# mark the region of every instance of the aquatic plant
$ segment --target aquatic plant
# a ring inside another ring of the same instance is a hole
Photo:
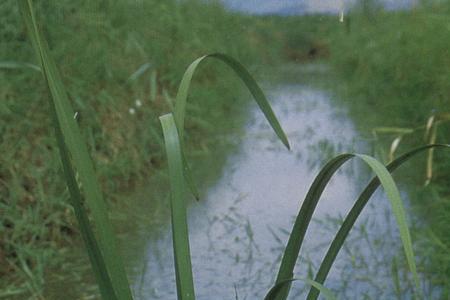
[[[321,291],[326,298],[332,299],[333,295],[323,284],[335,259],[354,223],[376,188],[381,185],[385,189],[398,225],[403,246],[409,267],[416,285],[416,292],[420,296],[420,289],[410,234],[399,192],[390,173],[411,157],[425,150],[437,147],[449,147],[449,145],[427,145],[410,151],[399,157],[386,167],[372,157],[360,154],[342,154],[329,161],[316,177],[301,207],[289,239],[274,286],[267,294],[266,299],[287,299],[291,283],[300,279],[312,286],[307,299],[316,299]],[[50,54],[49,48],[39,29],[34,13],[32,0],[18,0],[20,9],[50,94],[49,104],[65,177],[70,194],[70,202],[74,210],[102,299],[128,300],[133,298],[122,260],[116,245],[116,239],[104,200],[94,172],[93,164],[74,117],[74,113],[57,67]],[[200,62],[209,57],[221,60],[234,70],[248,88],[280,140],[289,148],[288,140],[262,91],[247,70],[238,62],[229,56],[217,53],[198,58],[189,66],[182,79],[176,100],[175,111],[160,118],[162,125],[169,167],[171,194],[171,214],[175,267],[178,298],[185,300],[195,299],[195,291],[193,282],[185,201],[186,192],[185,181],[189,184],[191,190],[195,195],[196,191],[183,150],[184,122],[186,103],[191,80]],[[324,189],[333,175],[344,163],[353,158],[358,158],[367,164],[376,175],[359,197],[332,242],[315,278],[298,279],[294,278],[293,270],[306,232],[317,204]]]

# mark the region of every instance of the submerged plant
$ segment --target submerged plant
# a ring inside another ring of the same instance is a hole
[[[403,246],[409,267],[416,285],[416,292],[420,296],[420,290],[411,239],[406,220],[405,211],[401,201],[399,192],[390,174],[394,170],[411,157],[423,151],[438,147],[449,147],[449,145],[427,145],[413,150],[397,158],[386,167],[370,156],[358,154],[342,154],[329,161],[316,177],[302,205],[289,239],[274,286],[267,294],[265,299],[287,299],[292,281],[301,280],[312,286],[307,299],[316,299],[320,292],[329,299],[333,299],[332,293],[323,285],[336,257],[353,225],[370,198],[378,186],[383,186],[390,201],[398,225]],[[133,298],[122,260],[116,245],[116,239],[104,200],[95,175],[93,164],[74,118],[74,113],[57,68],[50,54],[49,48],[38,27],[34,13],[32,0],[19,0],[18,3],[42,72],[51,96],[49,104],[65,177],[70,194],[70,202],[74,210],[102,299],[128,300]],[[171,194],[171,216],[177,290],[178,298],[185,300],[195,299],[186,215],[186,205],[184,200],[187,182],[193,194],[197,195],[183,150],[184,122],[187,97],[192,77],[200,62],[209,57],[221,60],[234,70],[248,88],[273,129],[285,146],[289,148],[288,140],[262,91],[247,70],[237,61],[226,55],[217,53],[201,57],[191,64],[184,75],[176,99],[174,114],[163,115],[161,119],[169,167]],[[294,278],[293,270],[300,252],[302,243],[312,216],[323,191],[335,172],[347,161],[353,158],[358,158],[370,166],[376,175],[361,194],[334,238],[315,278],[301,279]]]

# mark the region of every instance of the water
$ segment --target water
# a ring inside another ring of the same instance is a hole
[[[260,111],[255,106],[249,113],[249,119],[243,134],[232,133],[228,138],[240,140],[240,145],[227,160],[219,178],[204,190],[204,196],[201,202],[190,205],[188,210],[191,248],[195,285],[198,299],[234,299],[236,292],[240,299],[262,299],[274,280],[284,248],[295,217],[309,186],[326,159],[338,153],[351,150],[368,151],[367,143],[361,138],[344,110],[337,106],[330,93],[306,83],[276,85],[269,93],[274,110],[287,134],[293,150],[288,152],[277,139]],[[382,193],[377,192],[352,233],[325,285],[333,289],[342,299],[359,299],[365,295],[370,299],[393,298],[396,294],[391,263],[395,260],[404,265],[395,224],[390,215],[389,203]],[[370,177],[368,171],[360,164],[351,163],[335,176],[325,191],[317,209],[297,266],[296,276],[307,277],[309,272],[317,270],[320,261],[339,224]],[[139,248],[143,251],[135,256],[133,273],[134,289],[139,299],[176,299],[170,226],[167,219],[166,225],[148,236],[148,226],[140,231],[143,235],[135,238],[143,243]],[[293,287],[292,300],[305,293],[305,288],[300,282]],[[409,284],[402,284],[402,297],[411,297]],[[398,275],[401,281],[409,282],[403,270]],[[209,165],[196,164],[202,169]]]
[[[239,145],[227,158],[218,178],[206,183],[201,202],[191,202],[188,209],[191,250],[197,299],[234,299],[237,292],[239,299],[262,299],[274,281],[281,257],[296,215],[311,183],[325,161],[338,153],[349,151],[370,152],[367,142],[361,137],[344,109],[339,107],[332,94],[322,87],[303,80],[305,74],[300,74],[266,90],[276,113],[291,142],[292,151],[286,150],[271,129],[256,105],[251,108],[243,131],[231,133],[223,138],[240,141]],[[379,190],[368,205],[341,252],[325,284],[334,291],[340,299],[393,299],[400,290],[401,299],[411,299],[411,281],[407,273],[394,220],[390,214],[389,202]],[[157,201],[148,195],[167,194],[155,191],[158,185],[154,182],[132,198],[131,209],[123,212],[122,241],[125,258],[136,299],[176,299],[176,291],[171,237],[170,218],[167,207],[168,199]],[[295,277],[312,277],[340,223],[371,176],[361,163],[351,162],[335,175],[323,194],[310,226],[295,272]],[[290,299],[297,299],[308,291],[300,281],[294,284]],[[193,167],[208,169],[216,158],[210,158],[204,165],[200,158]],[[327,72],[322,66],[302,69],[311,72]],[[425,292],[430,295],[433,291],[427,282],[423,281]],[[320,75],[315,74],[315,83],[323,81]],[[396,289],[395,278],[399,278],[400,286]],[[393,266],[394,260],[399,267],[398,273]],[[165,190],[165,184],[159,188]]]
[[[348,11],[358,2],[354,0],[342,0],[338,1],[332,0],[321,0],[323,1],[305,0],[301,1],[295,0],[252,0],[248,1],[232,0],[220,0],[224,5],[230,9],[252,14],[266,14],[289,15],[299,15],[323,13],[330,14],[338,14],[343,10]],[[404,9],[412,7],[420,1],[414,0],[383,0],[376,2],[381,4],[384,8],[389,10]]]

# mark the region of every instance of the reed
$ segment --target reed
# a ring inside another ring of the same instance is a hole
[[[353,225],[377,187],[381,185],[384,189],[390,202],[398,227],[406,258],[416,286],[416,293],[420,298],[420,288],[410,234],[407,224],[405,212],[398,189],[390,173],[416,154],[434,148],[449,148],[449,145],[432,144],[414,149],[394,160],[386,167],[371,156],[359,154],[342,154],[329,161],[316,177],[303,203],[292,230],[274,285],[264,299],[286,299],[293,281],[301,280],[312,287],[307,299],[317,299],[320,292],[328,299],[334,298],[331,292],[323,285],[336,257]],[[98,286],[103,299],[129,300],[133,298],[121,256],[117,249],[116,238],[100,188],[96,178],[92,162],[74,117],[74,113],[57,67],[52,58],[47,44],[40,31],[34,14],[32,0],[19,0],[18,3],[43,75],[50,94],[49,104],[62,164],[70,196],[70,202],[74,210]],[[264,94],[247,70],[238,62],[229,56],[216,53],[199,58],[189,66],[182,79],[173,112],[160,117],[169,167],[171,194],[171,214],[176,280],[178,299],[187,300],[195,299],[190,251],[185,198],[187,193],[186,184],[190,186],[192,192],[196,195],[196,189],[193,183],[183,149],[184,123],[186,104],[192,78],[201,61],[207,58],[214,58],[223,62],[234,71],[250,91],[275,133],[289,150],[289,142]],[[337,170],[346,162],[356,157],[369,166],[376,175],[361,194],[334,238],[315,278],[295,279],[293,271],[307,230],[316,207],[323,191]]]

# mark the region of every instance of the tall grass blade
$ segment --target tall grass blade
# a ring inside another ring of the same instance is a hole
[[[277,276],[275,284],[293,278],[293,272],[300,250],[305,234],[313,213],[320,197],[328,182],[340,166],[354,156],[351,154],[343,154],[331,160],[324,166],[316,177],[310,188],[302,205],[299,213],[296,219],[287,244]],[[282,291],[278,293],[277,300],[286,300],[291,286],[288,284],[283,286]]]
[[[29,63],[12,61],[0,61],[0,69],[17,69],[28,68],[39,72],[42,70],[37,65]]]
[[[385,133],[400,134],[404,135],[405,134],[410,134],[414,132],[414,129],[409,128],[393,127],[377,127],[372,130],[379,133]]]
[[[183,159],[177,127],[174,118],[172,114],[167,114],[160,117],[160,121],[162,126],[164,137],[169,168],[169,172],[171,192],[171,210],[172,232],[175,267],[178,299],[183,300],[193,300],[195,297],[189,244],[186,205],[184,199],[185,188],[183,166]]]
[[[412,243],[407,221],[405,209],[402,203],[399,191],[391,175],[384,165],[374,158],[366,155],[357,155],[365,162],[370,166],[379,179],[391,204],[392,210],[396,220],[403,246],[409,268],[413,276],[414,281],[418,289],[420,288],[420,284],[414,259],[414,252],[412,247]]]
[[[364,155],[354,154],[342,154],[329,161],[316,177],[303,203],[295,222],[282,260],[277,278],[276,283],[289,279],[293,277],[293,272],[301,247],[303,241],[313,213],[322,193],[332,176],[345,162],[354,157],[358,157],[368,164],[378,177],[381,184],[382,184],[389,199],[398,225],[404,249],[410,269],[417,287],[419,288],[419,283],[417,274],[409,231],[407,226],[405,214],[398,190],[391,176],[384,166],[372,157]],[[287,298],[290,288],[288,284],[279,295],[278,300]],[[316,288],[311,290],[318,295]],[[315,282],[324,283],[316,278]],[[368,200],[373,192],[368,195],[367,200]],[[328,268],[334,262],[334,258]],[[359,216],[358,214],[355,219]]]
[[[320,266],[314,281],[321,283],[324,283],[329,272],[344,242],[357,219],[372,195],[379,186],[381,181],[377,177],[373,178],[360,195],[341,226],[331,244]],[[450,148],[450,145],[440,144],[433,144],[416,148],[402,155],[390,163],[386,167],[389,172],[393,172],[404,163],[416,155],[427,150],[434,148]],[[317,299],[319,291],[312,289],[308,296],[308,300]]]
[[[276,299],[283,290],[284,285],[289,285],[294,281],[302,281],[307,284],[319,290],[325,298],[325,299],[330,300],[336,300],[336,298],[332,292],[332,291],[327,288],[321,284],[313,280],[305,278],[293,278],[293,279],[281,281],[271,288],[268,293],[264,299],[265,300],[272,300]]]
[[[83,188],[83,195],[89,205],[97,232],[99,252],[96,251],[93,243],[85,245],[94,248],[89,249],[89,253],[98,255],[94,259],[98,262],[93,266],[96,276],[101,272],[109,275],[114,290],[109,294],[115,294],[119,300],[130,300],[132,297],[122,260],[117,250],[116,242],[111,223],[108,218],[107,209],[95,176],[93,165],[78,127],[73,117],[73,111],[59,73],[50,53],[47,43],[42,37],[37,25],[31,0],[19,0],[18,3],[34,49],[36,53],[51,95],[50,104],[54,112],[55,126],[60,143],[60,150],[73,202],[77,201],[79,208],[83,209],[80,190],[75,189],[76,183],[74,175],[77,171]],[[82,223],[80,228],[87,231],[84,235],[94,240],[94,235],[86,224]],[[97,280],[103,280],[105,277],[97,277]],[[103,256],[103,262],[99,259]]]
[[[234,71],[245,84],[255,100],[259,107],[277,135],[286,147],[290,150],[289,142],[266,97],[259,86],[244,66],[239,62],[230,56],[220,53],[213,53],[201,57],[197,59],[189,66],[184,74],[179,87],[176,99],[175,110],[174,114],[176,123],[179,127],[180,137],[183,138],[184,134],[184,121],[186,113],[186,105],[192,78],[194,74],[201,62],[208,58],[215,58],[222,61]]]
[[[187,99],[192,78],[197,68],[201,62],[208,58],[214,58],[222,61],[234,71],[244,83],[249,90],[276,134],[287,148],[290,149],[290,146],[288,140],[269,103],[261,89],[245,67],[233,58],[227,55],[219,53],[215,53],[203,56],[194,61],[188,68],[184,74],[177,93],[176,100],[175,111],[174,113],[176,122],[179,127],[179,133],[182,140],[184,133],[184,123]]]
[[[432,127],[435,121],[435,117],[437,117],[433,114],[428,118],[425,129],[424,139],[425,143],[429,143],[429,134]]]
[[[56,119],[56,114],[52,105],[54,123],[56,128],[56,134],[58,146],[60,153],[64,172],[70,195],[69,199],[74,211],[80,230],[93,270],[95,277],[97,280],[101,295],[103,299],[119,300],[116,295],[103,258],[96,239],[86,210],[83,204],[83,200],[76,178],[76,176],[70,162],[69,154],[64,144],[64,140]]]
[[[132,82],[135,81],[141,77],[148,69],[152,68],[152,64],[148,62],[143,64],[132,74],[131,74],[129,78],[128,77],[128,82]]]
[[[430,148],[428,151],[426,169],[426,177],[425,184],[423,185],[427,186],[430,183],[433,176],[433,164],[434,148]],[[437,125],[436,123],[431,130],[431,134],[429,143],[432,144],[436,143],[437,133]]]
[[[158,89],[157,82],[157,75],[156,70],[153,70],[150,75],[150,99],[152,102],[156,100],[157,96]]]
[[[193,75],[201,62],[208,58],[214,58],[222,61],[234,71],[244,83],[252,95],[262,111],[266,118],[277,135],[286,147],[290,149],[289,142],[268,101],[261,89],[245,67],[233,58],[227,55],[219,53],[208,54],[195,60],[187,69],[184,74],[177,93],[174,114],[175,120],[178,127],[181,142],[183,145],[184,129],[184,124],[186,109],[187,99]],[[184,153],[182,145],[184,165],[184,173],[189,187],[196,198],[198,199],[198,192],[191,175]]]
[[[391,144],[389,152],[389,162],[393,161],[395,156],[395,153],[403,137],[404,136],[399,136],[395,138]]]

